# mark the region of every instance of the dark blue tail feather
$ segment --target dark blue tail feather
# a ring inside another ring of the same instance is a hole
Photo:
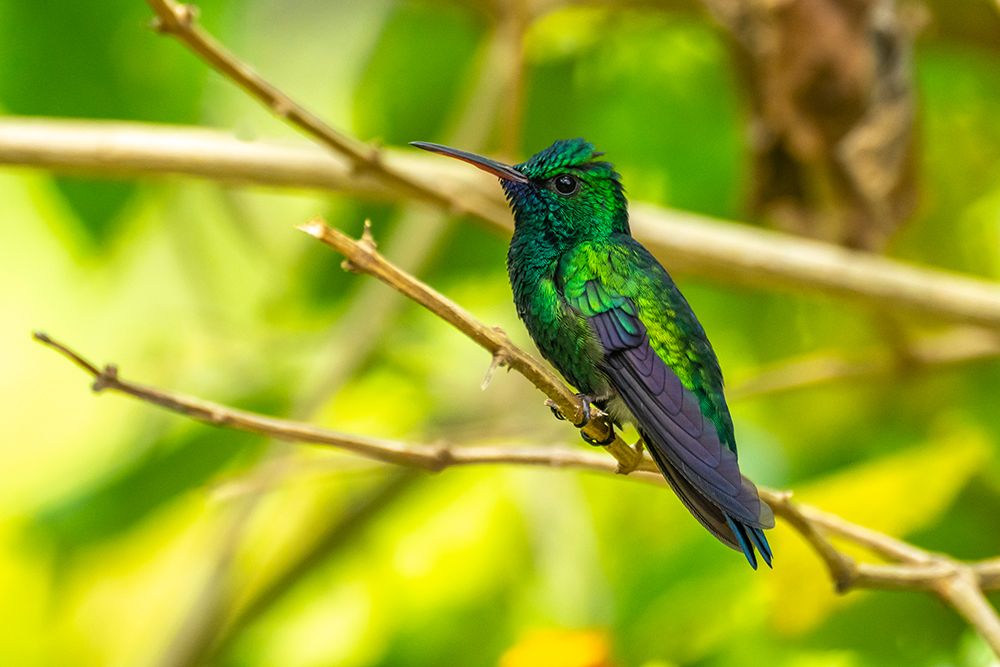
[[[766,565],[772,569],[772,559],[773,555],[770,546],[762,529],[754,527],[748,527],[747,532],[754,545],[759,552]]]
[[[743,553],[751,567],[756,571],[758,564],[755,548],[768,567],[772,568],[772,552],[762,529],[739,523],[727,514],[724,514],[727,524],[734,535]]]

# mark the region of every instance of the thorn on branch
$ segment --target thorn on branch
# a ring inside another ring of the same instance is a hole
[[[200,16],[200,10],[197,6],[188,4],[179,4],[175,13],[179,24],[185,28],[190,28]]]
[[[376,253],[377,249],[377,244],[371,232],[371,223],[370,219],[366,219],[361,237],[353,244],[357,250],[370,256]],[[367,272],[364,269],[348,257],[341,262],[341,268],[347,272],[362,274]],[[327,232],[328,228],[321,222],[319,222],[321,233],[317,238],[323,239],[323,234]]]
[[[110,387],[115,387],[119,385],[118,368],[116,364],[107,364],[101,372],[97,374],[91,386],[93,392],[98,393]]]
[[[321,239],[324,237],[325,225],[322,219],[314,218],[307,223],[298,227],[299,230],[317,239]]]
[[[368,163],[375,167],[380,168],[384,167],[383,157],[384,155],[384,145],[379,141],[374,141],[369,143],[371,147],[369,152]]]
[[[451,448],[445,444],[440,444],[435,446],[431,459],[433,463],[426,467],[433,472],[440,472],[455,464],[455,457]]]
[[[492,381],[494,377],[496,370],[501,367],[506,366],[507,362],[507,355],[505,351],[501,349],[494,353],[490,364],[482,381],[480,386],[481,390],[486,390]]]
[[[270,109],[274,115],[282,119],[288,119],[294,110],[295,106],[290,100],[279,96],[274,99],[270,104]]]
[[[362,234],[359,240],[359,244],[370,253],[377,251],[377,244],[372,234],[372,224],[370,219],[366,219],[363,226]]]
[[[152,19],[149,26],[157,32],[163,34],[176,33],[191,30],[199,15],[200,10],[197,6],[184,4],[167,3],[166,12],[169,12],[165,17],[162,13]]]
[[[506,367],[509,373],[510,367],[508,364],[509,358],[509,352],[505,347],[501,347],[494,352],[489,366],[480,387],[482,390],[486,390],[492,381],[498,368],[502,367]],[[493,330],[500,334],[506,339],[507,337],[505,332],[500,326],[494,326]]]
[[[231,416],[224,410],[213,409],[206,412],[207,421],[213,425],[218,426],[223,426],[229,424],[231,421]]]

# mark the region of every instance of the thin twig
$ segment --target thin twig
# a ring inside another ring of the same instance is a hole
[[[216,555],[215,576],[208,580],[160,663],[160,667],[191,667],[205,663],[208,655],[224,653],[228,644],[312,568],[345,544],[340,525],[356,532],[364,521],[375,517],[375,507],[381,507],[399,494],[384,495],[382,488],[375,492],[370,510],[354,517],[354,502],[348,514],[323,528],[320,536],[301,548],[266,587],[247,600],[237,600],[235,592],[241,588],[229,566],[236,545],[242,540],[243,526],[254,517],[253,506],[286,473],[287,461],[272,458],[269,465],[256,465],[244,486],[252,490],[237,501],[248,511],[229,513],[230,524],[223,529],[229,540],[221,542]],[[341,319],[323,338],[329,342],[317,357],[317,378],[294,404],[292,417],[309,422],[318,408],[335,395],[341,386],[368,360],[378,346],[379,333],[395,319],[405,300],[400,294],[384,294],[386,287],[375,281],[366,281],[350,300]],[[510,33],[498,27],[484,45],[480,73],[448,134],[448,143],[474,147],[486,141],[496,123],[490,111],[500,106],[517,75],[515,71],[520,63],[510,59]],[[449,220],[431,208],[407,205],[385,248],[408,272],[417,273],[433,256],[450,227]],[[344,356],[345,337],[350,337],[352,354]],[[271,453],[290,454],[285,447]]]
[[[584,424],[585,414],[583,401],[550,371],[531,356],[513,344],[501,329],[484,325],[460,306],[394,265],[377,252],[371,240],[369,222],[365,226],[365,233],[360,241],[356,241],[317,218],[299,229],[333,248],[345,257],[344,267],[350,270],[372,275],[426,308],[459,330],[493,355],[493,359],[501,358],[507,366],[519,372],[547,396],[553,407],[579,427],[584,435],[594,442],[605,442],[612,434],[612,429],[605,415],[596,408],[590,409],[591,419]],[[623,472],[633,470],[642,459],[642,454],[615,435],[614,440],[605,447],[619,462]]]
[[[996,656],[1000,659],[1000,620],[995,609],[991,606],[984,593],[975,571],[964,566],[950,576],[942,577],[935,586],[935,591],[944,602],[955,608],[966,621],[977,630],[990,646]]]
[[[381,178],[419,198],[441,205],[451,206],[455,203],[413,181],[411,177],[382,163],[378,149],[338,131],[264,79],[248,65],[234,56],[197,23],[197,11],[195,7],[170,0],[146,0],[157,16],[154,26],[158,31],[175,37],[221,74],[232,81],[276,115],[351,161],[354,171],[369,170],[378,173]]]
[[[458,448],[447,445],[410,445],[392,441],[347,434],[294,421],[271,417],[144,385],[123,379],[114,364],[99,368],[68,347],[41,332],[35,332],[34,339],[60,353],[91,376],[94,380],[92,387],[95,392],[112,391],[128,395],[207,424],[255,433],[290,442],[300,442],[332,447],[378,461],[436,472],[455,466],[507,463],[551,467],[572,467],[604,472],[614,472],[618,469],[614,461],[604,456],[581,450],[557,450],[550,447],[518,448],[495,446],[482,446]],[[646,463],[639,470],[656,474],[655,463],[645,458]]]
[[[986,602],[981,589],[968,586],[968,580],[981,587],[983,579],[972,566],[960,564],[947,557],[936,555],[909,544],[813,508],[799,507],[791,503],[789,494],[763,490],[760,495],[781,516],[796,528],[824,561],[838,590],[843,592],[853,588],[873,588],[933,590],[977,629],[1000,657],[1000,618]],[[368,222],[361,241],[355,241],[320,220],[314,220],[301,229],[329,245],[346,257],[345,267],[372,275],[413,299],[457,328],[492,353],[495,360],[499,352],[509,356],[512,350],[519,354],[506,358],[510,366],[530,379],[561,410],[560,400],[570,391],[528,355],[513,347],[503,334],[489,329],[455,304],[395,267],[375,250]],[[655,470],[655,465],[637,448],[628,447],[618,436],[609,450],[618,460],[617,472],[627,474],[636,469]],[[864,563],[858,564],[833,546],[826,533],[851,541],[895,563],[888,565]],[[498,340],[488,338],[489,333],[500,335]]]
[[[502,330],[482,324],[460,306],[392,264],[377,252],[371,239],[369,222],[365,224],[365,234],[359,242],[318,219],[314,219],[299,229],[328,245],[345,257],[344,269],[371,275],[423,306],[465,334],[496,357],[501,357],[511,367],[516,369],[553,400],[560,411],[574,422],[582,421],[584,415],[582,402],[562,382],[525,352],[515,346]],[[608,437],[607,429],[597,434],[599,440]]]
[[[982,591],[1000,589],[1000,558],[968,564],[932,553],[806,505],[792,502],[790,493],[761,488],[761,497],[772,506],[775,515],[788,522],[809,544],[826,565],[839,593],[857,589],[920,590],[933,592],[965,618],[1000,657],[1000,621]],[[379,461],[433,471],[465,465],[509,464],[578,469],[620,476],[620,466],[607,457],[583,450],[554,447],[529,447],[414,445],[349,435],[292,421],[277,419],[134,383],[123,379],[111,365],[102,370],[71,349],[38,332],[34,338],[64,355],[93,378],[95,391],[116,391],[213,425],[243,430],[289,441],[327,445]],[[861,546],[891,563],[858,563],[835,548],[830,536]],[[663,485],[652,461],[644,457],[638,467],[641,472],[628,477]]]

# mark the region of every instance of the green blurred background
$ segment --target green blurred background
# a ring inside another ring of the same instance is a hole
[[[495,665],[570,665],[977,666],[991,664],[987,648],[950,609],[920,593],[855,593],[838,599],[819,561],[784,524],[774,530],[775,571],[751,572],[741,558],[713,541],[663,489],[593,474],[494,467],[417,476],[325,450],[302,448],[208,427],[118,396],[93,397],[79,371],[29,340],[32,329],[43,329],[102,362],[118,362],[127,377],[268,414],[303,417],[338,430],[414,442],[577,445],[577,435],[542,408],[540,395],[517,374],[500,373],[485,392],[478,389],[489,357],[448,326],[369,280],[341,272],[338,257],[293,229],[317,212],[354,234],[368,216],[385,252],[522,344],[530,345],[514,313],[503,267],[507,240],[463,219],[445,220],[436,212],[312,192],[229,187],[190,179],[98,180],[0,168],[3,242],[0,246],[0,405],[4,405],[0,495],[0,663],[7,665]],[[256,68],[338,128],[388,144],[465,137],[467,148],[494,151],[506,142],[524,156],[562,137],[587,136],[618,166],[631,198],[734,220],[745,219],[747,113],[724,42],[700,14],[639,3],[631,9],[584,6],[562,9],[531,25],[525,37],[523,131],[504,130],[504,103],[478,107],[493,19],[480,3],[391,0],[204,0],[202,23]],[[746,474],[867,526],[964,559],[1000,555],[999,363],[989,362],[731,401]],[[141,0],[0,2],[0,109],[4,114],[134,120],[228,128],[244,139],[297,137],[174,41],[148,30],[150,10]],[[917,43],[920,207],[887,250],[894,257],[1000,280],[1000,45],[932,28]],[[884,342],[884,326],[867,310],[834,300],[754,290],[678,275],[735,388],[780,360],[817,352],[848,353]]]

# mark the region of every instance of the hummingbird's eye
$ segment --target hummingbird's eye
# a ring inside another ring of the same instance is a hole
[[[573,176],[564,174],[553,179],[552,183],[555,190],[561,195],[568,196],[575,194],[579,188],[579,181]]]

